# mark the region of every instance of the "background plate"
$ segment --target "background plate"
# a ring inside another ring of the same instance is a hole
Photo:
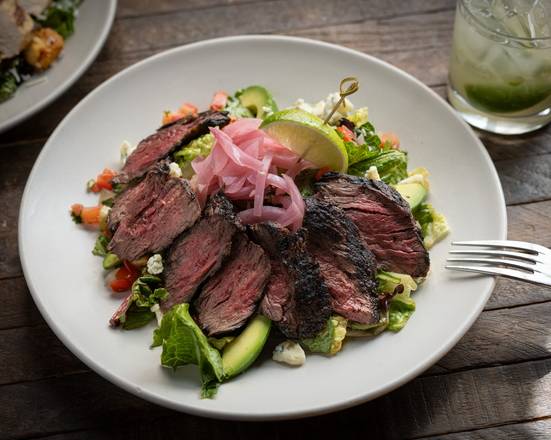
[[[83,74],[97,56],[107,38],[115,16],[117,0],[87,0],[81,4],[75,26],[75,32],[66,42],[64,49],[60,58],[53,66],[42,74],[34,75],[28,82],[23,84],[12,98],[0,104],[0,133],[8,129],[31,116],[48,105],[65,91]]]
[[[437,361],[459,340],[479,314],[492,291],[494,280],[488,277],[468,277],[443,271],[445,256],[451,239],[503,239],[506,235],[506,212],[499,179],[485,150],[472,131],[443,100],[411,76],[379,60],[348,49],[314,41],[285,37],[247,36],[205,41],[167,51],[130,67],[95,90],[74,109],[57,128],[42,151],[29,178],[21,206],[19,233],[23,270],[36,304],[58,337],[91,368],[128,391],[162,405],[199,415],[240,419],[270,419],[298,417],[332,411],[375,398],[405,383]],[[160,350],[148,350],[153,326],[129,332],[111,330],[106,323],[120,301],[109,294],[104,284],[100,261],[90,253],[96,235],[72,224],[67,209],[73,202],[96,203],[95,197],[84,194],[85,182],[106,166],[117,166],[119,144],[125,139],[135,143],[153,131],[159,124],[163,109],[176,109],[184,100],[206,108],[215,90],[232,91],[251,84],[262,84],[272,91],[281,108],[300,97],[312,102],[337,89],[340,79],[351,74],[359,78],[362,89],[352,98],[356,106],[369,105],[371,120],[379,131],[395,131],[410,154],[411,167],[425,165],[431,172],[431,202],[448,217],[453,234],[431,252],[432,275],[416,295],[417,310],[406,327],[397,334],[386,333],[372,340],[351,340],[335,358],[311,355],[302,368],[292,369],[268,360],[268,356],[245,374],[222,386],[215,400],[200,400],[198,376],[194,367],[183,368],[175,374],[159,366]]]

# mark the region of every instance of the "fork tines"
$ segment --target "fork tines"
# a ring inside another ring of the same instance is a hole
[[[516,241],[498,240],[488,240],[484,241],[471,241],[453,242],[452,245],[466,247],[462,249],[454,249],[450,250],[452,257],[447,259],[448,262],[457,263],[466,263],[466,265],[449,264],[445,266],[447,269],[503,276],[524,281],[551,286],[551,250],[541,245]]]

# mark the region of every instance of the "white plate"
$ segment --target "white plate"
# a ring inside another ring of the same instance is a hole
[[[498,177],[488,154],[470,129],[441,98],[411,76],[379,60],[351,50],[319,42],[287,37],[246,36],[206,41],[170,50],[141,62],[115,76],[85,98],[56,129],[37,160],[24,193],[20,217],[20,253],[26,278],[35,301],[46,320],[65,345],[90,367],[120,387],[153,402],[190,413],[228,419],[278,419],[318,414],[351,406],[382,395],[412,379],[443,356],[469,328],[482,309],[494,286],[494,278],[457,276],[442,269],[450,240],[506,238],[506,210]],[[215,400],[199,400],[199,380],[194,366],[174,373],[159,366],[159,349],[149,350],[152,327],[127,332],[109,329],[107,321],[119,302],[104,288],[100,261],[90,253],[96,235],[73,225],[67,211],[72,202],[95,203],[95,197],[84,195],[85,182],[107,165],[116,165],[121,140],[136,142],[153,131],[159,124],[163,109],[175,109],[183,102],[193,102],[205,109],[215,90],[231,91],[258,82],[271,90],[282,108],[300,96],[311,102],[336,89],[341,78],[351,75],[359,77],[362,89],[352,98],[356,105],[369,105],[372,123],[381,131],[394,130],[410,154],[412,167],[424,165],[432,172],[431,202],[448,217],[454,233],[431,252],[432,266],[431,277],[415,296],[418,309],[404,330],[396,334],[386,333],[373,340],[351,340],[336,357],[309,356],[305,366],[294,370],[267,360],[256,365],[249,371],[222,386]]]
[[[66,42],[64,49],[60,58],[52,67],[43,73],[35,75],[20,87],[12,98],[0,104],[0,133],[8,129],[31,116],[48,105],[65,91],[83,74],[97,56],[107,38],[114,19],[117,4],[117,0],[88,0],[81,4],[75,24],[75,32]]]

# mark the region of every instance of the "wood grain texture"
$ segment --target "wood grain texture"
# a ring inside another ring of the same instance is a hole
[[[191,437],[183,424],[179,423],[175,417],[164,417],[153,421],[153,427],[147,426],[140,430],[136,429],[97,430],[81,431],[50,436],[40,438],[44,440],[100,440],[124,438],[131,440],[162,439],[176,438],[175,433],[181,433],[189,436],[185,438],[210,438],[205,435],[207,429],[199,430],[197,424],[192,424]],[[546,419],[529,422],[509,424],[495,427],[427,437],[417,437],[417,439],[430,440],[548,440],[551,429],[551,419]],[[243,430],[232,437],[233,430],[229,429],[228,437],[241,439],[252,438],[243,435]],[[270,438],[263,434],[261,438]],[[290,435],[290,439],[295,438]]]
[[[415,75],[445,99],[448,61],[455,4],[454,0],[302,0],[155,0],[120,0],[115,25],[104,49],[85,75],[58,100],[25,123],[0,136],[0,328],[0,438],[31,438],[95,440],[110,438],[140,439],[201,438],[215,439],[242,438],[283,439],[301,437],[363,437],[387,439],[427,438],[449,440],[551,439],[551,335],[551,289],[500,279],[490,301],[472,328],[438,364],[413,381],[381,399],[338,413],[305,420],[271,423],[245,423],[216,421],[194,417],[161,408],[128,394],[93,373],[62,345],[39,315],[21,275],[17,244],[17,219],[22,190],[33,163],[47,137],[67,113],[91,90],[124,68],[164,49],[208,38],[245,33],[279,33],[323,40],[372,54]],[[496,165],[508,202],[509,238],[551,244],[551,125],[532,134],[506,138],[477,131]]]
[[[176,413],[150,404],[119,389],[91,372],[42,381],[4,386],[0,395],[0,407],[4,411],[2,438],[20,438],[105,427],[104,431],[126,438],[163,438],[177,434],[183,438],[200,436],[208,439],[247,438],[280,439],[293,437],[299,431],[317,438],[356,436],[363,433],[368,425],[370,438],[393,439],[406,439],[489,427],[500,424],[521,422],[529,418],[544,417],[551,412],[551,399],[547,391],[551,385],[551,359],[518,365],[478,369],[441,376],[419,378],[396,391],[376,400],[345,411],[304,420],[270,423],[239,423],[209,420]]]
[[[548,440],[551,429],[551,419],[547,418],[546,419],[523,423],[517,423],[504,425],[496,427],[482,429],[478,430],[427,437],[422,437],[423,440]]]
[[[434,367],[427,371],[426,375],[441,374],[483,366],[507,364],[551,357],[551,339],[548,335],[548,330],[551,326],[551,302],[506,309],[484,311],[472,328],[450,352]],[[90,370],[74,356],[62,344],[40,318],[36,317],[32,324],[19,327],[0,330],[0,357],[4,362],[5,368],[0,369],[0,386],[23,381],[42,380],[54,376],[63,376]]]
[[[0,272],[0,279],[11,276],[21,275],[21,269],[18,255],[17,242],[17,225],[19,206],[26,180],[41,146],[41,143],[34,143],[22,148],[17,147],[6,149],[0,149]]]

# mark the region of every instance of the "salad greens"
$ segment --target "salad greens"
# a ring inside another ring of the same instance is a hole
[[[182,176],[186,178],[191,178],[193,175],[193,170],[191,166],[192,161],[199,156],[204,157],[208,156],[214,144],[214,138],[212,134],[208,133],[194,140],[193,140],[184,146],[174,154],[174,159],[182,171]]]
[[[74,32],[74,24],[76,17],[78,8],[83,0],[53,0],[47,8],[38,16],[32,16],[33,20],[42,27],[52,28],[65,39],[71,36]],[[18,86],[22,84],[34,71],[33,67],[27,63],[22,53],[12,58],[4,60],[0,63],[0,104],[13,96]]]
[[[224,378],[221,356],[219,352],[209,344],[208,339],[194,321],[189,312],[189,304],[185,303],[173,307],[163,318],[160,327],[154,331],[152,347],[162,346],[161,365],[175,369],[178,367],[190,364],[198,365],[200,370],[202,386],[201,393],[201,398],[212,398],[216,393],[218,385]]]
[[[347,330],[347,320],[341,316],[335,315],[330,317],[324,329],[319,334],[312,338],[305,338],[300,341],[301,345],[311,352],[316,352],[333,355],[341,350],[343,341],[346,336]]]
[[[130,301],[130,306],[124,315],[120,316],[120,321],[123,328],[128,330],[141,327],[145,325],[155,318],[155,313],[151,311],[151,307],[168,297],[168,291],[162,287],[162,282],[161,278],[151,275],[143,275],[136,280],[132,286],[132,295]]]
[[[149,254],[141,257],[141,262],[123,262],[108,250],[109,240],[105,222],[99,228],[105,232],[97,237],[92,253],[103,258],[103,266],[106,271],[123,265],[114,275],[118,278],[128,277],[128,284],[118,291],[126,291],[131,287],[126,312],[119,318],[122,328],[129,330],[141,327],[156,319],[161,321],[153,334],[152,347],[162,346],[161,365],[175,369],[190,364],[198,365],[201,377],[201,398],[213,398],[221,382],[246,370],[263,349],[272,324],[266,316],[259,315],[249,320],[247,327],[238,335],[233,333],[220,337],[207,337],[191,316],[189,303],[175,305],[162,316],[158,304],[169,296],[161,276],[150,275],[158,272],[150,268]],[[425,247],[430,248],[447,234],[449,230],[445,217],[436,211],[430,203],[423,203],[429,190],[428,171],[423,168],[416,168],[408,173],[408,157],[406,152],[397,148],[398,143],[382,142],[374,127],[368,120],[367,108],[361,108],[338,121],[344,127],[333,127],[342,139],[348,156],[348,174],[381,180],[401,191],[414,209],[413,214],[421,228]],[[340,351],[346,336],[374,336],[386,330],[398,333],[405,326],[415,311],[416,305],[411,295],[417,289],[419,281],[406,274],[379,271],[376,277],[381,316],[378,322],[368,325],[350,321],[340,315],[331,315],[323,329],[316,336],[293,342],[299,349],[297,342],[308,352],[334,355]],[[260,86],[251,86],[228,97],[224,109],[235,118],[252,117],[251,108],[261,109],[263,113],[278,108],[268,91]],[[197,138],[173,153],[173,159],[179,166],[185,179],[193,176],[192,161],[198,157],[208,157],[215,143],[214,135],[208,133]],[[73,21],[62,19],[80,3],[74,0],[58,0],[53,2],[44,19],[54,23],[57,19],[67,27],[64,32],[72,32]],[[300,171],[294,180],[304,198],[314,195],[314,185],[327,168],[311,169]],[[113,202],[113,194],[108,191],[100,201],[102,212],[108,212]],[[413,203],[404,187],[422,188],[422,195]],[[0,76],[0,101],[2,96],[2,76]],[[122,188],[114,185],[113,192],[120,192]],[[82,221],[81,216],[74,216],[75,221]],[[92,179],[89,188],[96,183]],[[248,108],[243,103],[252,103]]]
[[[403,328],[415,310],[415,302],[411,297],[411,293],[417,289],[417,284],[412,277],[408,275],[389,272],[380,272],[377,277],[379,282],[379,290],[384,293],[393,294],[388,309],[388,324],[386,328],[391,331],[396,332]]]
[[[42,27],[48,27],[53,29],[61,35],[65,39],[72,35],[74,32],[74,23],[78,7],[82,0],[54,0],[40,16],[34,18]]]
[[[424,240],[424,244],[427,249],[432,248],[435,244],[446,236],[449,232],[449,227],[446,218],[440,213],[438,213],[430,203],[423,203],[416,208],[413,213],[414,217],[419,223],[421,227]]]
[[[228,111],[230,115],[236,118],[247,118],[254,117],[252,113],[247,107],[243,106],[239,98],[239,93],[240,95],[241,89],[232,96],[228,96],[227,102],[224,108],[224,111]]]

